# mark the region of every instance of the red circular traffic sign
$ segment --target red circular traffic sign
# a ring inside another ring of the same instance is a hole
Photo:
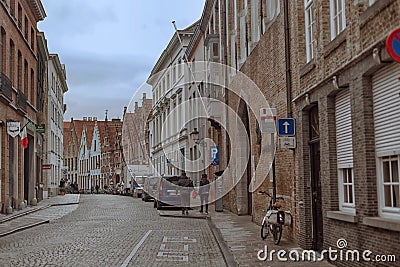
[[[389,54],[395,61],[400,62],[400,28],[399,28],[397,29],[396,29],[389,34],[386,40],[386,48]]]

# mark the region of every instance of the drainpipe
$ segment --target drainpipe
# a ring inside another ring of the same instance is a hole
[[[292,111],[291,104],[292,100],[291,87],[291,69],[290,52],[291,48],[290,47],[290,41],[289,20],[289,4],[288,0],[283,0],[284,6],[284,18],[285,40],[285,51],[286,73],[286,79],[287,101],[287,117],[290,118],[292,117]]]

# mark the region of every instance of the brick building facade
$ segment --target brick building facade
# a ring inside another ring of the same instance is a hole
[[[33,204],[37,202],[35,188],[40,182],[40,168],[37,164],[36,151],[41,149],[38,144],[34,126],[37,121],[37,82],[37,23],[45,18],[46,14],[40,1],[35,0],[17,1],[11,1],[1,0],[0,5],[0,94],[0,160],[1,178],[0,199],[2,212],[10,213],[14,209],[22,209],[28,204]],[[26,127],[28,140],[28,147],[24,150],[19,143],[20,138],[10,136],[7,132],[8,122],[19,122],[21,127]]]
[[[347,249],[370,250],[375,254],[396,254],[399,245],[400,213],[399,176],[398,172],[399,158],[400,127],[398,123],[398,108],[400,103],[398,93],[400,72],[398,63],[394,63],[387,55],[385,41],[389,33],[400,26],[400,1],[378,0],[376,1],[341,1],[341,6],[331,6],[329,1],[308,1],[291,3],[292,17],[291,24],[296,42],[292,42],[294,53],[294,73],[297,78],[294,84],[294,102],[296,106],[297,133],[296,166],[296,187],[298,211],[299,235],[298,240],[301,247],[319,250],[337,246],[337,239],[344,238],[347,242]],[[335,264],[350,266],[358,266],[359,262],[341,262]],[[374,266],[374,263],[363,262],[363,266]]]

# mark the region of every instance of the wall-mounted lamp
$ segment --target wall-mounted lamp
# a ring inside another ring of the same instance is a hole
[[[190,134],[191,139],[197,144],[199,143],[199,131],[198,133],[197,128],[194,128],[194,129]]]
[[[386,61],[381,59],[380,50],[379,48],[374,48],[372,53],[373,59],[374,60],[376,64],[387,63],[392,63],[391,59]]]
[[[310,105],[310,98],[308,92],[305,96],[305,100],[307,105]]]
[[[339,89],[338,81],[337,76],[333,76],[332,81],[333,85],[335,89]]]

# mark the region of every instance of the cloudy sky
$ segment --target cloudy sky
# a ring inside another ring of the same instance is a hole
[[[64,120],[80,119],[84,116],[94,116],[104,120],[105,109],[109,110],[109,118],[122,118],[123,107],[128,105],[136,90],[145,82],[158,58],[174,33],[174,28],[171,21],[175,20],[179,29],[185,28],[201,17],[205,0],[118,0],[114,1],[104,0],[42,0],[47,15],[46,19],[38,24],[39,30],[44,31],[47,39],[50,53],[58,53],[67,70],[67,81],[69,89],[65,96],[67,107]]]

